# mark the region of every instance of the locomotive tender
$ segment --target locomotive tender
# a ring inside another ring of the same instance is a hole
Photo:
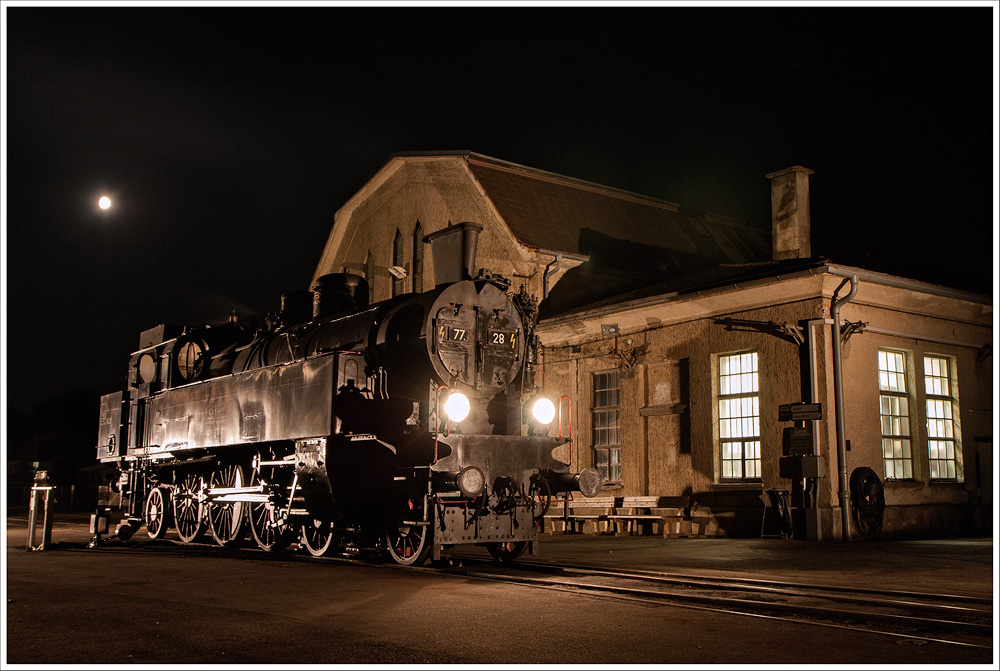
[[[592,467],[575,474],[551,453],[570,439],[548,436],[555,406],[534,391],[536,301],[523,290],[511,294],[509,280],[484,270],[471,277],[480,226],[466,222],[428,235],[435,271],[435,289],[369,305],[366,279],[346,273],[321,276],[310,291],[284,294],[280,311],[253,331],[238,323],[188,328],[157,327],[141,333],[139,350],[131,356],[125,390],[102,397],[97,453],[99,461],[117,463],[124,516],[115,533],[127,540],[144,524],[150,537],[162,538],[172,526],[184,544],[209,534],[222,546],[238,544],[249,533],[262,550],[279,550],[298,540],[316,557],[334,548],[383,550],[399,565],[418,564],[452,546],[483,543],[499,560],[512,560],[527,549],[535,555],[540,522],[554,496],[574,490],[593,497],[601,487],[600,475]],[[537,401],[538,418],[527,403]]]

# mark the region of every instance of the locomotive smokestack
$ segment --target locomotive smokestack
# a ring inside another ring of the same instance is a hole
[[[368,304],[368,288],[367,281],[358,275],[343,273],[335,273],[321,276],[317,279],[312,288],[313,296],[313,320],[328,316],[366,308]]]
[[[309,321],[312,315],[313,308],[313,304],[315,300],[313,292],[309,291],[292,291],[281,295],[280,310],[280,317],[282,322],[287,325],[298,324]]]
[[[469,222],[465,222],[431,233],[423,238],[423,242],[430,243],[435,282],[436,286],[453,282],[471,279],[476,256],[478,236],[483,226]]]

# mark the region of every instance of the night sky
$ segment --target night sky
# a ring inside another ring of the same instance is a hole
[[[5,5],[6,92],[4,293],[5,407],[28,411],[44,399],[80,389],[106,393],[120,389],[140,332],[161,323],[217,323],[233,312],[260,316],[277,309],[281,293],[307,287],[339,207],[398,151],[467,150],[771,226],[767,173],[798,164],[810,168],[813,236],[908,262],[909,276],[992,294],[996,221],[993,208],[995,95],[993,62],[995,6],[779,8],[375,6],[237,7],[34,7]],[[104,193],[115,199],[107,213],[96,206]]]

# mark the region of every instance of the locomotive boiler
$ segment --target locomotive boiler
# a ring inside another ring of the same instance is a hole
[[[262,550],[280,550],[297,541],[316,557],[332,550],[377,550],[401,565],[418,564],[452,546],[481,543],[499,560],[512,560],[526,550],[535,554],[540,523],[553,497],[572,490],[594,497],[602,479],[592,467],[575,474],[552,453],[569,439],[549,436],[555,405],[534,390],[536,300],[523,289],[512,293],[509,280],[484,270],[472,274],[480,226],[466,222],[429,235],[436,288],[369,305],[366,279],[347,273],[321,276],[310,291],[284,294],[280,309],[254,330],[235,322],[208,327],[160,327],[141,333],[139,349],[131,356],[125,390],[102,397],[97,459],[118,464],[123,517],[116,534],[127,539],[144,525],[150,538],[163,538],[171,528],[184,544],[209,536],[223,546],[239,544],[249,535]]]

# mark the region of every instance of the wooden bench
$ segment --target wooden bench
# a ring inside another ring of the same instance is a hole
[[[569,500],[555,505],[545,517],[548,532],[557,533],[612,533],[616,535],[659,535],[665,537],[675,537],[682,535],[681,524],[687,515],[688,497],[635,496],[631,497],[599,497]]]
[[[688,497],[636,496],[638,497],[618,497],[614,512],[607,517],[615,535],[656,535],[666,537],[676,537],[679,533],[680,523],[685,519],[688,503]]]
[[[549,514],[545,516],[545,521],[551,525],[551,533],[601,533],[606,529],[608,516],[614,512],[616,497],[595,497],[567,501],[560,504],[554,504]]]

